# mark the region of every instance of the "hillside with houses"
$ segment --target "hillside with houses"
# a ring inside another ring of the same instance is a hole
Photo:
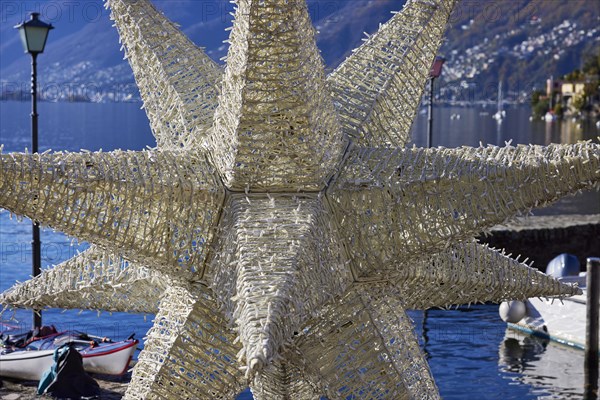
[[[533,117],[554,117],[559,118],[572,116],[577,117],[588,114],[595,115],[600,115],[600,50],[599,52],[587,56],[581,69],[576,69],[569,73],[557,78],[551,77],[547,80],[545,90],[537,90],[532,93],[531,102]]]
[[[532,91],[544,89],[548,77],[560,77],[582,66],[585,54],[594,54],[600,46],[600,0],[463,0],[458,5],[451,19],[440,54],[446,61],[437,91],[439,100],[455,104],[491,103],[496,100],[498,83],[502,80],[505,90],[504,99],[509,102],[529,102]],[[4,7],[0,29],[0,95],[5,99],[27,100],[29,93],[29,60],[22,52],[21,45],[13,26],[26,17],[26,11],[37,11],[56,26],[49,39],[47,49],[39,61],[41,98],[51,101],[89,101],[93,102],[138,101],[139,97],[131,70],[125,61],[108,11],[101,8],[91,19],[89,6],[85,14],[76,8],[58,18],[49,12],[50,5],[63,6],[69,2],[53,0],[45,3],[24,1],[25,6],[15,9]],[[405,3],[401,0],[307,0],[309,11],[318,32],[317,38],[327,69],[332,70],[349,55],[352,49],[360,45],[366,34],[372,33]],[[215,0],[193,1],[155,0],[154,4],[183,28],[185,33],[214,59],[219,61],[227,52],[227,28],[230,24],[233,5]]]
[[[552,76],[559,77],[582,67],[587,57],[597,53],[600,48],[600,2],[581,0],[558,1],[552,0],[524,0],[520,1],[486,1],[462,2],[456,13],[456,18],[447,34],[447,39],[441,51],[446,60],[440,99],[452,102],[483,102],[495,99],[499,81],[503,82],[505,93],[504,100],[510,102],[528,102],[532,91],[545,90],[546,80]]]

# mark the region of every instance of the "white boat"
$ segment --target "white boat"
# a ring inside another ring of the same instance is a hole
[[[554,121],[558,118],[557,117],[553,110],[554,110],[554,96],[552,93],[549,97],[549,110],[543,115],[541,119],[549,123]],[[549,81],[553,82],[553,77],[551,77]],[[552,87],[553,83],[550,83],[551,87]]]
[[[493,117],[498,123],[501,123],[506,116],[506,112],[503,110],[501,111],[499,111],[494,114]]]
[[[497,111],[493,116],[494,119],[499,123],[501,123],[506,116],[506,112],[503,109],[503,98],[502,85],[502,81],[500,81],[498,87],[498,96],[497,107]]]
[[[82,356],[83,366],[86,372],[111,375],[123,375],[127,370],[137,346],[138,340],[132,338],[122,341],[115,342],[101,338],[92,338],[79,332],[67,331],[49,335],[32,340],[23,347],[19,347],[7,345],[0,352],[0,376],[28,380],[39,380],[44,372],[48,370],[53,363],[53,356],[55,349],[66,343],[72,343]]]
[[[547,122],[552,122],[556,120],[557,118],[557,117],[553,112],[549,111],[542,117],[542,119]]]
[[[585,272],[579,273],[579,262],[575,256],[567,254],[561,254],[551,261],[548,265],[546,273],[555,277],[562,282],[576,284],[583,290],[583,294],[570,297],[560,300],[556,298],[530,298],[524,302],[516,301],[501,303],[499,312],[502,319],[507,323],[509,328],[547,339],[580,349],[585,349],[586,323],[586,306],[587,300]]]

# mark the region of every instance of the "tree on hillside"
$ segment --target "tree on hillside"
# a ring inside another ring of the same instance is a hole
[[[584,61],[582,69],[586,75],[600,75],[600,48],[597,48],[595,54],[588,54],[584,56]]]
[[[561,102],[559,102],[554,106],[553,110],[554,114],[559,118],[562,118],[564,114],[565,111]]]
[[[572,104],[573,108],[579,112],[583,111],[586,105],[586,96],[584,95],[577,95],[573,97]]]
[[[541,97],[544,96],[545,93],[543,91],[539,90],[535,90],[532,92],[531,99],[531,105],[532,107],[538,104],[540,100]]]
[[[534,117],[539,117],[544,115],[549,109],[549,102],[547,98],[544,98],[537,102],[532,108],[532,113]]]
[[[563,76],[563,80],[567,82],[575,82],[584,80],[584,74],[581,70],[577,69],[575,69],[575,70]]]

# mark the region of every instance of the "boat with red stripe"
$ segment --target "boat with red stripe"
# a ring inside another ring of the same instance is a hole
[[[84,369],[88,372],[93,373],[112,375],[121,375],[127,372],[130,363],[139,342],[133,335],[123,341],[114,341],[105,337],[99,337],[76,331],[57,331],[54,326],[23,332],[9,325],[3,324],[3,330],[1,335],[2,345],[0,352],[0,376],[28,380],[39,380],[44,372],[53,364],[53,356],[55,349],[67,343],[72,343],[82,356]]]

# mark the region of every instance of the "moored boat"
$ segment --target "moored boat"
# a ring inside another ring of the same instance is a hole
[[[121,375],[126,372],[139,341],[131,337],[125,340],[115,342],[106,338],[93,337],[81,332],[71,331],[58,332],[54,329],[50,328],[38,336],[34,334],[27,338],[28,333],[3,335],[3,346],[0,352],[0,376],[28,380],[39,380],[44,372],[53,364],[53,356],[55,349],[66,343],[72,343],[82,356],[84,369],[88,372],[112,375]]]
[[[502,81],[500,81],[499,84],[498,88],[497,111],[493,116],[494,119],[500,124],[506,116],[506,112],[503,108],[503,102]]]
[[[557,117],[555,113],[552,111],[548,111],[542,118],[543,120],[547,122],[551,122],[556,121]]]
[[[551,298],[531,298],[523,302],[519,301],[504,302],[500,306],[499,312],[501,317],[507,324],[509,328],[520,331],[580,349],[585,349],[586,333],[586,308],[587,300],[585,271],[580,273],[580,264],[575,256],[568,254],[562,254],[551,260],[547,267],[546,273],[555,277],[562,282],[576,284],[582,289],[583,294],[561,299]]]

